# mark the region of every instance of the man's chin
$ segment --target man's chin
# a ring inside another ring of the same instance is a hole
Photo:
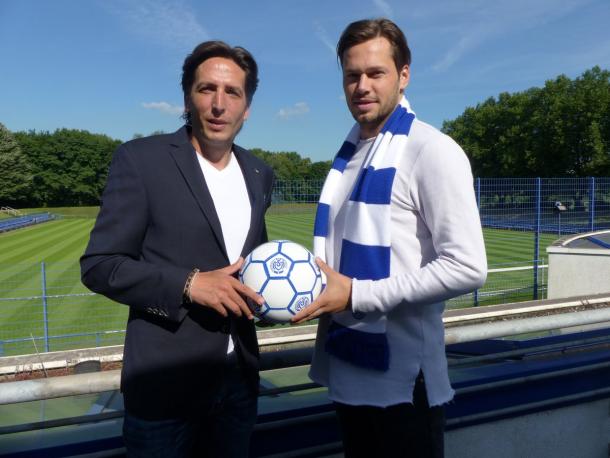
[[[352,113],[353,118],[359,123],[372,121],[375,117],[373,113],[369,112],[362,112],[354,110]]]
[[[359,124],[366,125],[376,124],[378,121],[378,117],[377,115],[373,113],[368,112],[366,113],[362,113],[356,116],[354,116],[355,119]]]

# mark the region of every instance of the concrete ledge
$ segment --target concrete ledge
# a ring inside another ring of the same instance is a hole
[[[92,360],[103,362],[113,362],[122,361],[123,355],[123,344],[114,346],[100,347],[33,354],[14,356],[0,357],[0,376],[17,373],[71,367],[83,361]],[[304,326],[284,326],[258,330],[257,335],[261,352],[267,352],[295,348],[310,347],[316,335],[317,325],[308,325]]]
[[[123,345],[114,346],[100,347],[33,354],[14,356],[0,357],[0,375],[14,374],[15,373],[71,367],[83,361],[92,360],[97,360],[103,362],[111,362],[122,361],[123,353]]]

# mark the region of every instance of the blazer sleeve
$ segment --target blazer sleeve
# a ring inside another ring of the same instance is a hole
[[[101,208],[84,255],[80,258],[82,283],[93,291],[104,295],[111,299],[149,313],[174,321],[181,321],[188,311],[183,307],[182,293],[190,270],[170,265],[161,265],[153,264],[142,259],[142,246],[149,222],[148,214],[149,204],[144,183],[130,154],[129,145],[121,145],[114,154],[102,200]]]

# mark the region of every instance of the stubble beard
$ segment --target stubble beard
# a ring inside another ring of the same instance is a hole
[[[365,113],[357,113],[351,112],[356,122],[359,124],[361,131],[374,132],[378,133],[383,127],[386,121],[389,117],[393,110],[393,107],[389,112]]]

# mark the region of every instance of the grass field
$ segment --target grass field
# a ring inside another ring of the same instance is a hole
[[[0,354],[30,353],[36,349],[44,351],[44,307],[46,306],[48,321],[48,335],[75,335],[71,338],[50,340],[50,350],[73,348],[77,340],[79,346],[121,343],[124,334],[115,332],[124,329],[128,308],[112,302],[100,296],[92,296],[80,282],[78,259],[85,249],[98,209],[93,207],[50,209],[54,213],[62,215],[61,219],[18,230],[0,234],[0,342]],[[534,256],[534,234],[527,232],[485,229],[484,233],[489,267],[513,266],[517,263],[530,263]],[[271,208],[266,219],[270,239],[291,239],[311,249],[314,206],[275,205]],[[532,271],[521,271],[503,277],[499,285],[514,286],[531,280]],[[550,234],[540,238],[541,255],[545,256],[544,248],[558,237]],[[42,296],[42,287],[46,288],[46,305]],[[43,261],[46,283],[43,287]],[[12,344],[9,339],[22,339]],[[488,281],[496,281],[491,273]],[[531,297],[531,291],[524,296]],[[86,337],[80,334],[94,334]],[[30,209],[34,211],[49,209]]]

